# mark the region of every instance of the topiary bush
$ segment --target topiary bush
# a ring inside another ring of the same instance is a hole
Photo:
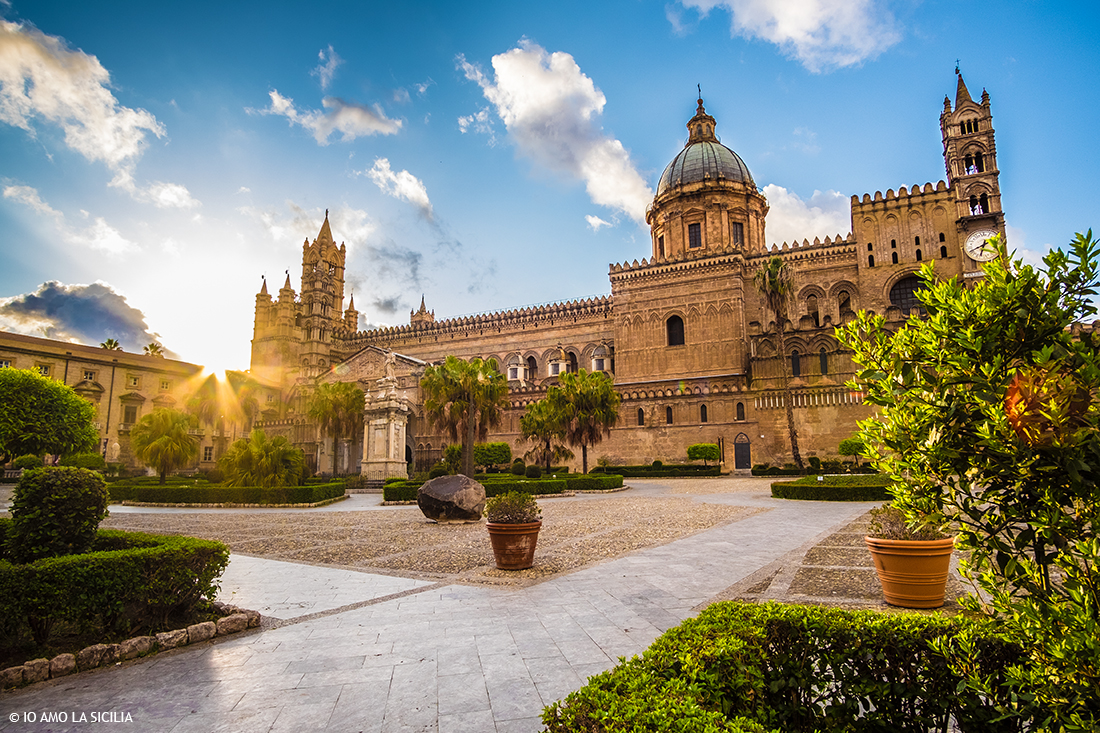
[[[105,460],[101,454],[93,452],[69,455],[60,459],[59,466],[69,466],[88,469],[101,472],[106,470],[107,464]]]
[[[807,459],[812,472],[819,472],[821,469],[822,462],[820,458],[816,456],[811,456]]]
[[[27,454],[19,457],[12,462],[15,469],[30,469],[43,467],[44,463],[41,456]]]
[[[85,552],[92,544],[100,521],[107,515],[108,493],[102,476],[88,469],[69,467],[44,467],[25,471],[16,486],[11,509],[13,524],[9,539],[10,554],[18,562],[29,562],[43,558],[60,556]]]
[[[662,468],[664,464],[663,465],[663,461],[659,460],[654,460],[651,464],[653,468],[658,469]]]
[[[526,467],[522,459],[517,459],[512,463],[511,470],[511,474],[519,476],[524,476],[525,474]]]
[[[528,478],[540,478],[542,475],[542,468],[535,464],[530,464],[525,469],[524,476]]]
[[[449,475],[450,471],[447,465],[442,462],[438,462],[432,466],[428,473],[428,479]]]

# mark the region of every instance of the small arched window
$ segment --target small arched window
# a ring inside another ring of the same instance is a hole
[[[745,410],[744,403],[738,402],[736,405],[736,420],[741,421],[745,421]]]
[[[941,232],[940,234],[939,232],[939,241],[941,242],[945,242],[945,234]]]
[[[828,355],[825,348],[823,346],[819,351],[819,358],[820,372],[823,376],[828,374]]]
[[[975,165],[976,171],[980,173],[984,171],[984,159],[982,153],[978,152],[975,156]]]
[[[673,424],[673,411],[671,405],[666,408],[666,424]]]
[[[578,371],[578,361],[576,353],[569,352],[569,361],[567,369],[568,372],[575,373]]]
[[[980,196],[979,204],[980,208],[980,213],[989,213],[990,211],[988,199],[988,195],[984,193]]]
[[[916,247],[920,247],[920,238],[921,237],[917,236],[915,238],[915,245]]]
[[[874,257],[873,255],[868,255],[868,266],[869,268],[873,268],[875,266]]]
[[[700,406],[700,423],[707,423],[708,419],[707,406],[704,404]]]
[[[537,377],[537,362],[534,356],[529,356],[526,361],[528,370],[528,378],[532,380]]]
[[[816,295],[809,295],[806,300],[807,314],[810,315],[813,319],[815,327],[820,327],[820,323],[818,303]]]
[[[872,250],[873,252],[873,243],[868,243],[867,246],[867,251],[871,252]]]
[[[941,246],[940,249],[940,253],[941,259],[946,259],[948,256],[948,254],[946,246]]]
[[[644,408],[637,408],[637,426],[644,426],[645,423],[644,418]]]
[[[897,252],[892,252],[892,264],[898,264],[899,261]]]
[[[801,363],[799,351],[793,350],[790,357],[791,363],[791,371],[793,377],[801,377]]]
[[[838,310],[841,315],[851,312],[851,303],[850,294],[846,291],[840,291],[837,295]]]
[[[922,261],[922,251],[918,248],[915,253],[915,258],[918,262]]]
[[[669,317],[666,322],[667,340],[668,346],[675,346],[684,345],[685,341],[684,323],[682,318],[678,315],[674,315]]]

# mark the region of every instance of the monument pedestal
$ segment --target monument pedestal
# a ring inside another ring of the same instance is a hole
[[[412,410],[408,400],[398,395],[393,378],[388,377],[376,381],[377,391],[365,394],[363,454],[361,464],[361,475],[368,480],[383,480],[394,477],[408,478],[405,456],[406,430],[409,416]]]

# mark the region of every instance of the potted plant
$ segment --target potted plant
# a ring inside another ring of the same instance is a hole
[[[485,509],[486,524],[493,549],[497,567],[504,570],[518,570],[532,567],[538,533],[541,527],[541,511],[533,497],[528,493],[510,491],[487,499]]]
[[[871,553],[886,602],[891,605],[919,609],[937,608],[943,605],[951,555],[954,547],[954,539],[927,524],[912,529],[901,510],[888,503],[872,511],[871,534],[864,538]]]

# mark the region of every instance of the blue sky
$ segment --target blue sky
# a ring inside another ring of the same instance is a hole
[[[0,0],[0,328],[95,344],[112,336],[133,352],[155,338],[180,358],[218,368],[247,368],[255,295],[265,274],[274,291],[289,271],[298,290],[302,239],[315,237],[327,208],[335,237],[348,245],[347,281],[364,326],[402,324],[423,295],[438,318],[608,293],[607,264],[643,258],[651,252],[642,212],[664,167],[683,146],[698,84],[723,142],[741,155],[769,199],[768,241],[848,233],[849,196],[944,178],[938,118],[945,94],[954,97],[956,59],[972,94],[991,93],[1009,241],[1029,259],[1095,225],[1096,200],[1099,12],[1095,3],[784,0],[646,2],[331,3],[94,3]]]

